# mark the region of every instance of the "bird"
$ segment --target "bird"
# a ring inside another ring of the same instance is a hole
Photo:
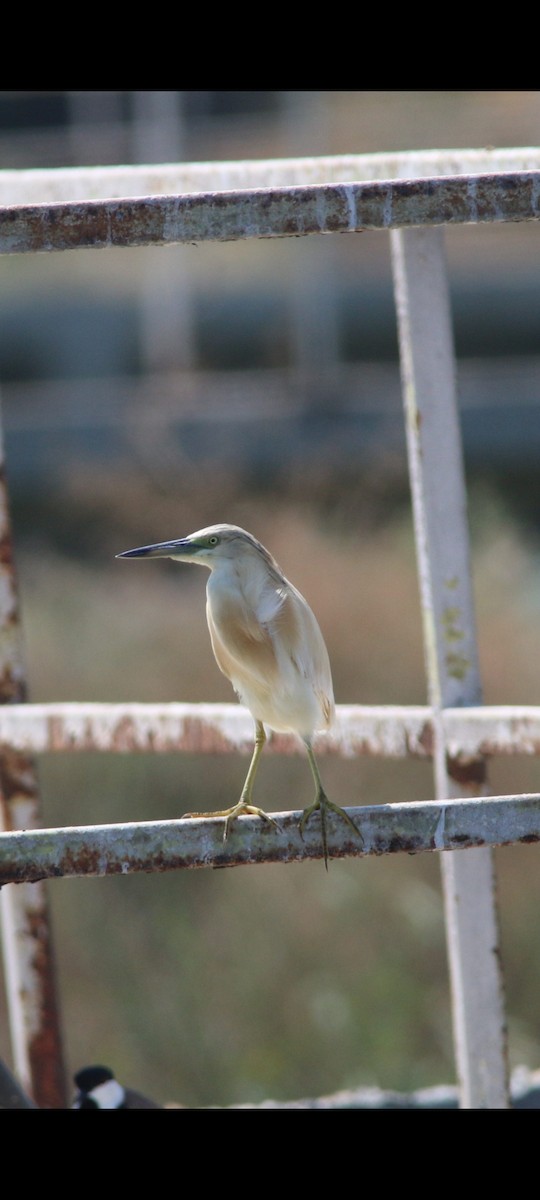
[[[76,1092],[71,1105],[71,1109],[100,1109],[162,1108],[163,1106],[132,1089],[125,1087],[118,1082],[110,1068],[100,1065],[94,1065],[82,1068],[74,1076]]]
[[[286,578],[273,556],[256,537],[237,525],[221,523],[202,528],[182,538],[134,548],[117,554],[116,558],[169,558],[182,563],[197,563],[209,569],[206,614],[213,652],[219,669],[229,679],[240,702],[248,708],[255,722],[254,750],[240,798],[231,808],[205,813],[184,813],[184,817],[225,817],[224,842],[228,836],[233,821],[241,814],[253,814],[276,826],[275,819],[252,803],[253,786],[266,737],[265,725],[276,732],[295,732],[304,744],[315,785],[315,799],[304,811],[299,825],[302,838],[307,823],[317,810],[320,814],[324,862],[328,870],[327,814],[332,812],[344,819],[360,839],[361,835],[348,813],[326,796],[313,748],[314,732],[329,729],[336,715],[330,662],[323,636],[313,611],[299,590]]]

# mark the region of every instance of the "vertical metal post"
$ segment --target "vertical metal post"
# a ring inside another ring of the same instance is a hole
[[[341,365],[336,248],[334,238],[316,237],[304,239],[301,256],[290,255],[290,277],[288,287],[290,314],[288,333],[292,363],[297,373],[295,385],[298,392],[309,382],[308,396],[313,404],[326,403],[327,394],[336,389],[336,373]],[[296,146],[310,144],[313,155],[324,154],[328,142],[328,107],[323,93],[284,91],[280,95],[284,155],[294,157]]]
[[[482,703],[470,570],[465,486],[455,380],[455,364],[443,229],[417,229],[391,231],[391,242],[410,473],[423,620],[426,665],[435,730],[434,763],[437,798],[486,795],[485,761],[451,762],[446,753],[442,709]],[[509,1105],[504,1006],[492,856],[488,848],[442,854],[442,875],[444,888],[457,1069],[463,1108],[504,1108]]]
[[[194,319],[194,292],[191,265],[192,257],[183,246],[166,249],[147,247],[140,261],[141,271],[138,295],[139,315],[139,340],[142,363],[145,371],[164,372],[193,369],[197,354]],[[185,124],[183,113],[183,93],[171,91],[136,91],[131,94],[133,117],[130,141],[133,161],[137,163],[175,163],[184,160]]]
[[[40,1108],[66,1108],[66,1093],[54,973],[51,936],[44,882],[6,886],[0,895],[0,910],[7,997],[15,1068],[20,1083]],[[9,512],[1,427],[0,422],[0,704],[21,703],[26,700],[26,685]],[[33,761],[24,754],[4,748],[0,756],[0,827],[5,831],[39,828],[39,792]]]

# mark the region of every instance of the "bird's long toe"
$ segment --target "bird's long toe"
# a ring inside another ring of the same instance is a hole
[[[326,819],[327,812],[333,812],[346,821],[360,841],[363,845],[363,838],[359,830],[352,819],[343,807],[333,802],[321,791],[316,797],[314,801],[304,812],[300,821],[300,831],[302,838],[306,824],[315,811],[320,811],[321,819],[321,827],[324,859],[326,868],[328,869],[328,853]]]
[[[223,838],[225,842],[228,838],[232,822],[240,815],[246,814],[259,816],[267,822],[277,827],[277,822],[268,814],[259,808],[250,804],[246,801],[240,800],[237,804],[225,810],[217,810],[210,812],[187,813],[183,814],[183,818],[225,818],[225,826]]]
[[[268,814],[259,808],[241,800],[238,804],[231,809],[228,813],[221,814],[226,816],[224,835],[223,840],[226,841],[230,831],[231,823],[240,815],[246,814],[258,816],[267,822],[277,827],[277,822]]]

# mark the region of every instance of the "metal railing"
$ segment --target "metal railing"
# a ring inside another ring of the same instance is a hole
[[[491,846],[515,842],[532,843],[540,839],[540,795],[487,797],[486,754],[539,753],[540,709],[482,708],[470,574],[465,492],[444,242],[444,225],[537,220],[540,214],[540,149],[493,151],[452,151],[257,162],[0,172],[0,253],[39,253],[86,247],[170,245],[183,242],[300,236],[374,229],[390,232],[429,697],[429,708],[338,707],[337,729],[323,744],[330,754],[428,755],[434,762],[436,798],[430,802],[352,809],[364,840],[361,847],[330,820],[329,847],[335,856],[449,850],[442,858],[457,1067],[461,1107],[505,1108],[509,1103],[505,1024]],[[312,832],[299,839],[297,813],[279,813],[277,833],[247,816],[224,848],[220,824],[183,820],[41,831],[33,755],[45,751],[248,751],[252,738],[252,719],[242,709],[227,705],[25,704],[14,574],[9,553],[2,554],[2,636],[0,738],[4,833],[0,835],[0,883],[23,883],[4,892],[3,921],[7,985],[16,1071],[40,1107],[65,1105],[60,1032],[54,999],[52,950],[45,898],[34,881],[53,877],[319,857],[321,845]],[[294,742],[277,735],[269,740],[269,750],[292,753]],[[8,505],[4,494],[4,547],[10,544]]]

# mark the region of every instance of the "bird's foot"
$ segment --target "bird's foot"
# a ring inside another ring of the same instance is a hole
[[[231,822],[239,816],[243,814],[256,815],[277,827],[277,822],[268,814],[259,808],[252,805],[247,801],[240,799],[237,804],[226,810],[218,810],[211,812],[203,812],[187,813],[183,814],[183,818],[211,818],[222,817],[226,818],[223,839],[224,843],[228,838]]]
[[[342,807],[329,800],[325,793],[321,791],[316,797],[314,801],[304,812],[300,821],[300,833],[303,838],[304,829],[308,821],[314,812],[320,810],[321,818],[321,826],[324,858],[326,870],[328,870],[328,852],[326,822],[326,815],[328,811],[334,812],[347,822],[363,844],[363,837],[350,816]]]

